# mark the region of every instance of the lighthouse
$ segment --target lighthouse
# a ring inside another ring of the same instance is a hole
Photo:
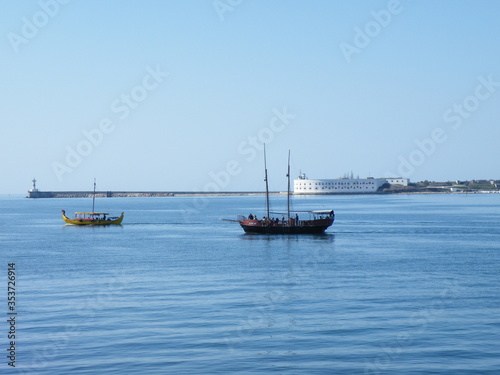
[[[38,192],[38,189],[36,187],[36,181],[35,177],[32,181],[32,189],[29,190],[30,194],[32,192]]]
[[[36,187],[36,180],[37,179],[33,178],[32,183],[32,188],[28,191],[28,195],[27,198],[38,198],[39,196],[39,192],[37,188]]]

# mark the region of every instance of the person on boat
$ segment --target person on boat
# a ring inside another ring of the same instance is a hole
[[[253,214],[251,212],[248,217],[249,220],[253,220],[254,218]]]

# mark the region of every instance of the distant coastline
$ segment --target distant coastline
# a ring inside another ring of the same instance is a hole
[[[174,191],[170,192],[158,191],[97,191],[95,196],[99,198],[130,197],[185,197],[208,196],[217,196],[221,197],[228,196],[261,196],[266,194],[263,192],[239,191],[217,192],[206,192]],[[453,194],[498,193],[500,191],[453,191],[442,189],[394,189],[392,190],[387,190],[371,193],[334,193],[316,194],[310,196],[321,196],[360,195],[377,195],[400,194]],[[93,196],[93,191],[38,191],[34,192],[28,192],[27,198],[35,199],[44,198],[89,198]],[[286,195],[286,192],[270,192],[271,195]],[[300,196],[308,196],[305,194],[295,195]]]
[[[95,196],[99,198],[108,197],[106,198],[121,197],[164,197],[187,196],[246,196],[263,195],[266,193],[260,192],[222,192],[172,191],[167,192],[165,191],[96,191]],[[26,198],[89,198],[95,194],[91,191],[29,191]],[[282,194],[279,192],[270,192],[270,194],[277,195]]]
[[[424,181],[410,183],[409,179],[403,178],[375,179],[371,178],[363,179],[352,179],[345,178],[333,180],[310,180],[302,173],[294,183],[294,188],[291,194],[299,196],[334,195],[370,195],[375,194],[379,195],[394,194],[445,194],[500,193],[500,180],[442,181],[444,182]],[[203,196],[261,196],[266,194],[262,191],[144,191],[40,191],[36,186],[37,179],[32,179],[33,184],[26,198],[88,198],[93,196],[100,197],[176,197]],[[272,191],[270,195],[286,195],[288,192]]]

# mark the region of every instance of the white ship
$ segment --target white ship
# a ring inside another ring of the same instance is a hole
[[[355,178],[323,179],[310,179],[303,173],[301,173],[298,178],[294,180],[294,189],[293,191],[295,195],[306,194],[327,194],[358,193],[376,193],[384,184],[408,186],[409,179],[400,177],[396,178],[375,178],[369,177],[365,179]]]

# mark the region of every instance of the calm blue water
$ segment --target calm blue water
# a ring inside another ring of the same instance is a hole
[[[7,262],[17,263],[17,306],[16,369],[7,366],[7,294],[0,295],[0,346],[2,350],[0,373],[13,374],[444,374],[500,374],[500,195],[408,195],[390,196],[305,197],[294,199],[294,209],[336,209],[336,223],[322,236],[272,236],[244,235],[237,224],[220,221],[220,217],[235,218],[236,214],[262,214],[263,197],[159,198],[106,198],[96,200],[98,210],[125,211],[124,226],[102,227],[73,227],[63,225],[59,209],[70,212],[90,209],[90,199],[48,199],[0,198],[1,284],[7,286]],[[275,210],[284,207],[283,196],[272,199]]]

